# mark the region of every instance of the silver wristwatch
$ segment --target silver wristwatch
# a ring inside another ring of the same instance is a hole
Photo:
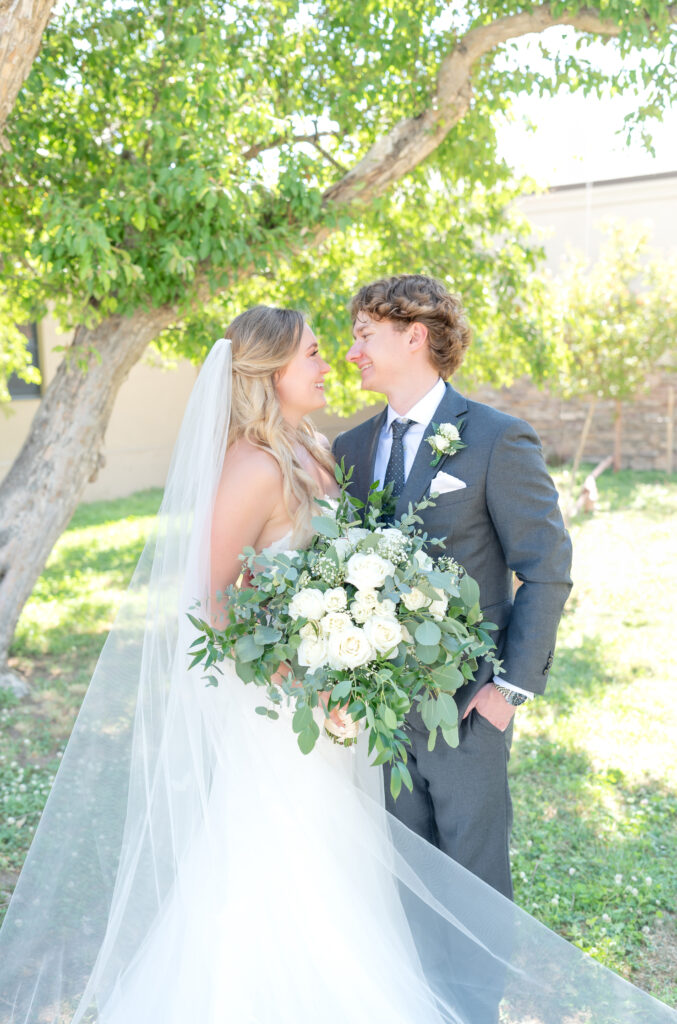
[[[528,698],[526,695],[513,690],[507,687],[500,685],[494,681],[493,684],[500,694],[504,697],[507,702],[513,706],[519,706],[526,702]]]

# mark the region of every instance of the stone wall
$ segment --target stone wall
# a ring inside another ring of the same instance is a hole
[[[546,457],[552,465],[572,460],[580,438],[587,410],[586,402],[566,401],[536,388],[528,379],[522,379],[509,388],[493,389],[489,387],[474,389],[465,388],[461,380],[454,381],[455,385],[474,399],[526,420],[535,428],[541,439]],[[650,380],[650,389],[636,401],[623,404],[622,468],[665,471],[668,467],[667,449],[670,390],[677,393],[677,377],[666,374],[657,374]],[[599,401],[596,408],[584,453],[584,461],[596,463],[613,453],[615,403]],[[673,407],[672,455],[671,468],[677,467],[677,433],[674,429],[675,412]]]

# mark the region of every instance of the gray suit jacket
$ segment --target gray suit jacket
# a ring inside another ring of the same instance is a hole
[[[432,537],[446,537],[446,550],[479,582],[483,615],[499,627],[494,635],[506,680],[534,693],[544,692],[552,662],[558,624],[570,589],[571,543],[558,506],[558,494],[546,468],[538,436],[526,422],[465,398],[447,383],[445,394],[425,432],[396,508],[396,519],[406,512],[408,504],[429,495],[432,478],[442,470],[464,481],[467,487],[439,495],[435,506],[422,512],[426,532]],[[386,415],[385,411],[335,438],[333,454],[355,468],[350,492],[365,501],[372,480],[378,440]],[[462,439],[466,447],[432,466],[433,451],[425,439],[435,433],[431,423],[456,422],[463,416]],[[457,700],[461,713],[475,692],[493,676],[490,664],[480,663],[474,682],[459,690]],[[521,583],[513,598],[513,570]],[[433,548],[430,553],[442,554],[442,548]]]

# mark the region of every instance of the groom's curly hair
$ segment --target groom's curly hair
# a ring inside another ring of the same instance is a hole
[[[412,322],[420,322],[428,328],[428,343],[430,359],[442,378],[446,380],[456,371],[461,364],[472,337],[472,333],[459,297],[448,292],[442,283],[432,277],[416,274],[400,274],[380,279],[362,287],[351,301],[350,312],[353,324],[361,311],[378,320],[387,319],[404,331]]]

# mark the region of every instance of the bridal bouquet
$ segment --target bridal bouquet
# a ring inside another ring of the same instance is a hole
[[[392,796],[413,785],[406,765],[408,740],[403,727],[406,714],[417,708],[429,733],[429,749],[433,749],[439,732],[451,747],[458,744],[458,715],[453,693],[476,673],[478,657],[485,656],[500,670],[490,633],[496,626],[481,619],[478,584],[452,558],[429,556],[423,548],[444,543],[421,532],[420,510],[435,503],[430,498],[412,506],[395,526],[380,524],[390,493],[372,488],[366,504],[346,493],[351,471],[336,467],[340,498],[318,500],[319,514],[313,518],[314,537],[308,549],[258,553],[248,547],[240,557],[251,576],[251,585],[226,588],[227,623],[220,629],[193,615],[189,617],[199,634],[191,646],[191,667],[203,663],[208,685],[218,685],[219,662],[231,658],[241,680],[264,687],[268,702],[255,710],[274,719],[284,703],[293,709],[292,725],[302,752],[311,752],[323,728],[335,740],[349,746],[360,728],[366,729],[374,765],[390,762]]]

